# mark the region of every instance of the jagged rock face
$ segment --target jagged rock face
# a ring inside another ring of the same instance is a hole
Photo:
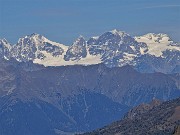
[[[4,56],[4,46],[2,41],[0,41],[0,57],[3,58]]]
[[[6,39],[2,39],[1,41],[0,39],[0,56],[1,58],[10,59],[11,55],[11,51],[10,53],[11,49],[11,46]]]
[[[102,50],[104,45],[105,47],[106,45],[106,49],[108,52],[108,49],[113,51],[117,51],[122,53],[126,52],[127,53],[133,54],[134,52],[137,56],[140,52],[140,47],[143,47],[144,51],[147,51],[147,47],[145,43],[143,44],[144,43],[139,43],[136,41],[129,35],[127,33],[116,30],[112,30],[114,31],[107,32],[103,34],[99,37],[93,40],[92,39],[94,38],[92,38],[87,42],[89,46],[90,45],[95,45],[102,46]]]
[[[24,61],[33,61],[35,59],[40,59],[40,60],[44,59],[49,56],[49,55],[53,57],[57,57],[63,54],[64,51],[62,47],[60,47],[60,45],[53,44],[53,42],[48,40],[44,37],[38,34],[33,34],[31,35],[23,37],[25,38],[20,38],[17,44],[12,46],[11,51],[12,57],[21,62]]]
[[[103,34],[99,37],[95,39],[91,38],[87,43],[88,43],[89,49],[90,54],[94,55],[101,54],[102,56],[102,61],[109,67],[116,67],[126,65],[131,63],[135,57],[137,57],[142,54],[140,53],[144,53],[147,51],[147,47],[145,43],[139,43],[134,40],[134,38],[133,38],[124,32],[116,31],[118,30],[112,30],[114,31],[107,32]]]
[[[77,65],[90,65],[102,63],[109,67],[121,67],[125,65],[131,65],[138,71],[151,73],[151,72],[174,73],[179,73],[180,57],[180,44],[172,41],[168,35],[164,34],[158,34],[150,33],[142,36],[136,37],[132,37],[126,33],[116,30],[112,30],[101,35],[97,37],[93,37],[86,41],[81,35],[70,47],[57,43],[53,42],[38,34],[34,34],[20,38],[17,44],[12,46],[5,40],[1,40],[0,45],[2,58],[3,57],[7,59],[14,58],[20,62],[33,61],[34,63],[41,64],[45,66],[54,66]]]
[[[27,36],[27,37],[19,39],[18,43],[12,47],[12,56],[19,61],[27,61],[35,59],[35,54],[37,50],[36,45],[36,43],[34,39],[32,38],[31,40],[31,37]],[[38,44],[42,44],[40,41]]]
[[[115,122],[110,125],[97,130],[90,133],[86,133],[83,135],[113,135],[111,134],[124,135],[133,134],[140,135],[144,134],[153,135],[157,134],[158,135],[172,135],[175,131],[175,133],[179,132],[177,127],[180,123],[180,119],[179,115],[180,111],[180,98],[178,98],[173,100],[165,102],[153,107],[154,108],[149,108],[149,110],[143,111],[135,110],[134,108],[134,113],[140,115],[135,115],[132,117],[126,117],[123,119],[119,121]]]
[[[60,47],[53,45],[49,43],[45,42],[44,44],[38,47],[39,51],[46,51],[48,53],[52,54],[53,57],[55,57],[63,54],[64,52],[64,50]]]
[[[113,30],[115,31],[106,32],[99,37],[98,37],[94,43],[90,43],[92,42],[88,41],[89,46],[90,45],[110,45],[114,46],[122,44],[120,43],[124,38],[125,40],[128,36],[126,33],[117,31],[118,30]]]
[[[66,61],[73,60],[71,61],[78,60],[79,60],[86,57],[87,55],[86,43],[85,39],[81,36],[73,43],[73,45],[69,47],[67,51],[65,56],[64,57],[64,58]]]
[[[135,37],[135,40],[139,42],[144,42],[147,44],[148,48],[147,54],[143,55],[135,60],[137,62],[135,66],[135,67],[138,71],[145,72],[162,72],[167,73],[176,72],[179,70],[178,68],[180,64],[179,62],[180,58],[180,48],[178,43],[173,42],[167,34],[158,34],[150,33],[143,36],[137,37]]]

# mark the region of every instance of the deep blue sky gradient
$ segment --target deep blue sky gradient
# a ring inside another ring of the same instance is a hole
[[[166,33],[170,35],[173,40],[180,42],[180,0],[0,0],[0,38],[5,38],[12,43],[16,43],[19,37],[33,33],[37,33],[41,34],[45,36],[51,40],[59,42],[65,44],[71,44],[80,34],[87,38],[98,35],[115,28],[120,30],[125,31],[133,36],[145,34],[149,32],[160,33]]]

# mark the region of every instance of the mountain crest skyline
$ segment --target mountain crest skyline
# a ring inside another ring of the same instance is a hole
[[[46,66],[55,66],[78,65],[92,65],[102,63],[109,67],[121,67],[127,65],[132,65],[137,71],[144,72],[160,72],[167,73],[178,72],[180,67],[179,59],[180,47],[180,43],[177,43],[171,40],[171,38],[166,34],[158,33],[160,34],[149,33],[141,36],[137,36],[133,37],[125,32],[114,29],[115,30],[108,31],[98,36],[87,39],[80,35],[71,45],[66,45],[52,41],[40,34],[34,33],[23,37],[19,39],[17,43],[13,45],[6,40],[0,40],[0,44],[1,54],[6,60],[13,58],[20,62],[32,61],[35,63]],[[157,64],[161,62],[161,65]]]
[[[171,39],[169,40],[172,40],[170,36],[170,34],[162,33],[160,32],[156,33],[158,32],[154,33],[156,32],[150,32],[142,35],[134,36],[131,37],[137,38],[136,37],[146,36],[144,37],[152,36],[156,36],[154,37],[161,36],[165,36],[169,38]],[[110,32],[114,34],[126,34],[130,36],[132,35],[129,34],[125,32],[126,31],[120,30],[115,28],[115,29],[110,30],[103,33]],[[18,39],[28,37],[41,36],[45,38],[47,37],[42,35],[44,34],[42,34],[34,32],[33,33],[22,36],[17,39],[18,42]],[[76,36],[78,37],[74,39],[74,41],[78,38],[90,39],[91,38],[97,38],[100,36],[96,36],[86,37],[82,35],[84,34],[79,34],[79,36]],[[0,39],[1,40],[5,40],[9,42],[10,44],[11,42],[10,40],[10,43],[8,39],[5,38],[7,37],[3,37],[1,38]],[[66,45],[68,44],[65,45],[70,46],[71,44]]]

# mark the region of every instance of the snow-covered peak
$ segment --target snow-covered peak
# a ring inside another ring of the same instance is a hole
[[[138,37],[136,37],[134,38],[141,39],[151,40],[151,42],[173,42],[170,37],[166,34],[161,33],[157,34],[153,33],[149,33],[142,36]]]
[[[93,39],[96,40],[100,37],[99,36],[90,37]]]
[[[52,66],[73,65],[80,64],[84,65],[103,63],[109,67],[117,67],[129,64],[135,66],[138,70],[143,71],[149,71],[151,72],[156,71],[171,72],[175,67],[179,67],[179,62],[180,43],[174,43],[171,39],[167,34],[161,34],[149,33],[145,35],[137,37],[132,37],[128,34],[122,31],[115,29],[114,30],[106,32],[99,36],[91,37],[87,42],[84,37],[80,36],[75,40],[71,46],[66,46],[62,44],[54,42],[39,34],[35,33],[20,38],[17,44],[11,46],[6,39],[0,40],[0,55],[7,59],[13,58],[20,62],[32,61],[35,63],[42,64],[46,66]]]
[[[64,58],[66,61],[73,60],[71,61],[80,60],[81,58],[85,58],[87,56],[86,41],[83,36],[79,36],[79,38],[75,40],[75,42],[70,46],[69,47],[67,51],[65,56],[64,57]]]
[[[43,36],[37,33],[33,33],[29,35],[24,36],[27,37],[37,37],[35,38],[40,37],[41,37]]]
[[[148,47],[148,52],[146,52],[152,55],[156,55],[154,56],[158,57],[162,56],[163,52],[167,50],[176,50],[180,51],[180,48],[177,46],[175,44],[167,34],[163,34],[161,33],[157,34],[153,33],[149,33],[147,34],[142,36],[136,37],[135,38],[136,41],[138,42],[142,42],[146,43]]]
[[[5,47],[10,48],[11,46],[9,42],[4,38],[2,39],[0,39],[0,45],[5,46]]]
[[[78,39],[82,39],[80,38],[85,39],[83,35],[79,35]]]
[[[150,37],[148,36],[155,37],[160,37],[158,38],[163,37],[170,37],[166,34],[164,33],[148,33],[143,36]]]
[[[97,42],[99,38],[99,36],[95,36],[97,37],[92,37],[87,41],[87,45],[93,45],[97,44]]]
[[[133,38],[128,34],[122,31],[120,31],[116,29],[115,29],[111,31],[108,31],[97,37],[93,37],[88,40],[87,43],[89,45],[103,45],[114,46],[118,45],[118,46],[125,43],[125,44],[129,42],[133,42],[135,41],[134,38]]]
[[[111,30],[113,31],[109,31],[112,32],[113,34],[117,34],[119,31],[116,29]]]
[[[32,33],[34,34],[27,35],[21,38],[20,38],[18,42],[27,41],[28,40],[33,41],[37,44],[45,42],[47,39],[48,41],[48,39],[41,35],[36,33]]]
[[[5,39],[1,39],[0,42],[0,57],[2,58],[3,57],[8,60],[10,57],[10,52],[12,47],[10,43],[4,38]]]
[[[81,35],[78,37],[78,40],[77,38],[73,44],[74,45],[85,46],[86,45],[86,41],[84,37]]]
[[[17,44],[22,46],[27,45],[32,46],[33,45],[37,46],[43,44],[43,41],[44,43],[46,38],[42,36],[39,34],[33,33],[33,34],[25,36],[21,38],[20,37]]]
[[[0,42],[3,43],[8,44],[8,41],[4,38],[2,39],[0,39]]]
[[[13,58],[14,58],[18,61],[26,61],[38,59],[44,60],[48,58],[51,54],[52,57],[58,57],[62,56],[64,52],[68,49],[68,47],[62,44],[61,44],[51,41],[45,37],[39,34],[35,33],[34,33],[30,35],[28,35],[23,37],[18,40],[17,44],[13,45],[11,52]]]
[[[35,33],[28,35],[23,37],[19,39],[17,44],[18,44],[24,45],[23,44],[29,45],[33,45],[38,46],[42,45],[46,43],[52,44],[52,45],[60,47],[64,49],[65,50],[67,50],[68,46],[55,42],[54,42],[39,34]]]
[[[111,31],[108,31],[115,35],[123,36],[127,35],[125,36],[129,35],[128,36],[130,35],[124,32],[125,31],[120,31],[116,29],[115,29]]]

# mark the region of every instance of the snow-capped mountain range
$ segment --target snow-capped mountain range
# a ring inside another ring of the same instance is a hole
[[[33,61],[33,63],[40,64],[46,66],[54,66],[77,65],[89,65],[103,63],[109,67],[119,67],[127,65],[132,65],[136,69],[141,72],[156,72],[171,73],[180,71],[180,44],[173,41],[171,39],[167,34],[158,34],[150,33],[142,36],[136,37],[132,37],[128,34],[124,32],[116,30],[106,32],[99,36],[93,37],[86,41],[82,35],[70,46],[65,45],[51,41],[39,34],[32,34],[19,39],[16,45],[12,45],[5,39],[0,40],[0,55],[8,60],[13,58],[20,62]]]

